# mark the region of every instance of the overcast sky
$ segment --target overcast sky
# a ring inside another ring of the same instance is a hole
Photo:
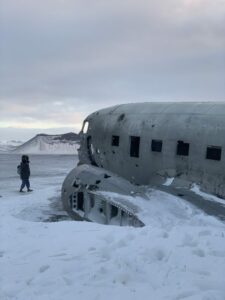
[[[20,139],[25,140],[38,132],[48,132],[48,133],[73,131],[79,132],[82,121],[88,114],[98,109],[119,103],[153,101],[225,101],[225,0],[79,0],[0,0],[0,139]]]

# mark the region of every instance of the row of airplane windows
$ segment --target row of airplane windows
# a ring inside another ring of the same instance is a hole
[[[223,147],[217,146],[208,146],[206,150],[206,159],[214,160],[219,161],[221,160],[222,148]],[[130,136],[130,156],[133,157],[139,157],[140,140],[140,136]],[[177,145],[176,154],[182,156],[188,156],[189,154],[189,148],[190,144],[182,141],[177,141]],[[163,141],[161,140],[154,140],[154,138],[151,142],[151,151],[154,152],[162,152]],[[113,134],[112,138],[111,145],[117,147],[119,146],[120,141],[120,137]]]

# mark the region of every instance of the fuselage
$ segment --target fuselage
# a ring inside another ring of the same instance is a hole
[[[79,152],[79,164],[90,164],[110,171],[128,180],[133,183],[142,185],[151,184],[157,178],[173,177],[197,183],[206,191],[225,198],[225,103],[194,103],[141,103],[120,105],[97,111],[86,118],[84,122],[81,134],[81,146]]]

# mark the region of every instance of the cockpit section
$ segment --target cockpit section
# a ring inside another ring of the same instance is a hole
[[[85,120],[83,123],[83,124],[82,128],[81,133],[86,134],[88,132],[89,126],[89,121]]]
[[[80,147],[79,152],[78,150],[80,164],[86,163],[94,166],[98,166],[95,159],[95,150],[93,145],[93,141],[90,128],[90,122],[89,120],[85,120],[83,123],[83,125],[80,134]]]

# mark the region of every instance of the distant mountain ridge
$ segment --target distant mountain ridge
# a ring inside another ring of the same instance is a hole
[[[3,152],[9,152],[15,149],[21,145],[22,144],[24,143],[21,141],[11,140],[9,141],[0,141],[0,153]]]
[[[68,140],[75,141],[79,141],[79,134],[73,133],[74,132],[70,132],[68,133],[55,135],[51,135],[42,133],[36,135],[36,136],[33,138],[42,136],[49,137],[54,137],[55,140],[65,140],[70,141]]]
[[[12,151],[13,153],[30,154],[77,154],[77,150],[79,147],[79,135],[75,133],[71,132],[67,133],[54,135],[42,134],[38,134],[34,137],[21,145],[17,147]]]

